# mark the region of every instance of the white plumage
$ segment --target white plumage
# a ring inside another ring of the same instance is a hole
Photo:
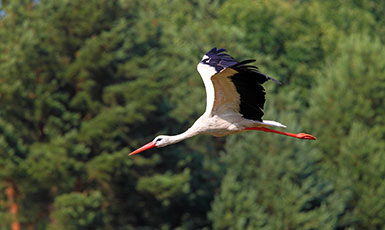
[[[257,67],[248,64],[255,60],[249,60],[238,62],[225,52],[227,50],[214,48],[204,55],[200,63],[198,64],[197,69],[201,76],[205,86],[206,92],[206,109],[203,115],[187,130],[182,134],[171,136],[162,135],[157,137],[151,142],[129,154],[132,155],[153,147],[163,147],[170,144],[176,143],[198,134],[208,134],[216,136],[222,136],[242,132],[249,130],[257,130],[276,133],[290,136],[302,139],[315,139],[315,137],[305,133],[295,134],[277,131],[267,128],[271,126],[287,128],[284,125],[276,121],[262,120],[263,110],[263,105],[265,101],[265,92],[261,84],[268,80],[272,80],[279,83],[279,82],[259,72]]]

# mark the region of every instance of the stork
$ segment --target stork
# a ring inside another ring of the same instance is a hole
[[[306,139],[315,140],[316,138],[309,134],[303,133],[293,134],[295,133],[281,132],[267,127],[279,127],[286,128],[286,126],[276,121],[262,120],[262,116],[264,115],[263,108],[265,101],[265,91],[262,84],[268,80],[281,84],[280,82],[260,72],[257,67],[249,64],[256,60],[246,60],[239,62],[229,55],[225,49],[221,49],[214,48],[204,55],[197,68],[203,80],[206,91],[206,109],[203,115],[187,130],[180,134],[172,136],[162,135],[158,136],[152,141],[129,154],[133,155],[154,147],[162,147],[179,142],[183,140],[199,134],[209,134],[215,136],[223,136],[253,130],[276,133],[302,139]]]

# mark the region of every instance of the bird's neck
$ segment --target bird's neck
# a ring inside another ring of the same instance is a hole
[[[167,145],[177,143],[191,137],[196,135],[200,133],[198,131],[194,126],[190,128],[189,129],[182,133],[177,135],[169,136],[170,141]]]

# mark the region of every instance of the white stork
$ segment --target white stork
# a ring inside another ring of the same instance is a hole
[[[179,142],[183,140],[199,134],[208,134],[216,136],[223,136],[236,133],[244,132],[248,130],[256,130],[281,134],[301,139],[308,139],[315,140],[316,138],[309,134],[302,133],[296,134],[277,131],[266,127],[287,127],[278,122],[266,120],[262,120],[263,112],[263,108],[265,101],[265,91],[262,85],[265,81],[270,80],[280,84],[280,82],[258,71],[258,67],[248,64],[256,60],[247,60],[238,62],[227,53],[226,49],[220,49],[214,48],[204,55],[197,68],[203,80],[205,86],[207,99],[205,112],[188,130],[181,134],[172,136],[162,135],[158,136],[152,141],[129,154],[133,155],[148,149],[155,147],[162,147]]]

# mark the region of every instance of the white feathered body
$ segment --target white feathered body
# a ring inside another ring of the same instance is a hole
[[[236,133],[244,132],[245,128],[254,127],[264,127],[269,126],[286,127],[278,122],[265,120],[262,122],[244,118],[242,114],[239,113],[240,107],[240,96],[237,92],[233,83],[229,77],[237,73],[234,69],[228,68],[219,73],[216,72],[215,68],[210,66],[199,63],[197,69],[201,76],[205,85],[207,102],[206,103],[206,111],[193,125],[188,131],[191,132],[197,132],[200,134],[209,134],[215,136],[223,136]]]
[[[181,134],[169,136],[165,135],[157,136],[154,140],[129,154],[132,155],[154,147],[162,147],[179,142],[183,140],[199,134],[209,134],[215,136],[223,136],[231,134],[243,132],[247,130],[259,130],[267,132],[277,133],[302,139],[310,139],[315,140],[316,138],[308,134],[303,133],[295,134],[282,132],[266,128],[267,126],[283,127],[287,127],[276,121],[262,120],[263,112],[263,108],[265,101],[265,91],[262,85],[265,81],[271,80],[277,83],[280,82],[258,71],[257,67],[249,64],[256,60],[247,60],[238,62],[225,52],[227,50],[214,48],[204,55],[197,67],[205,86],[207,99],[205,112],[190,128]]]

